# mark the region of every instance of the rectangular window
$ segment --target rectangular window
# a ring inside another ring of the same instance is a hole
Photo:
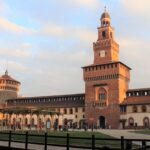
[[[69,110],[70,114],[73,114],[73,109],[72,108]]]
[[[82,108],[82,112],[85,112],[85,108]]]
[[[75,108],[75,112],[77,113],[78,112],[78,108]]]
[[[64,109],[64,114],[67,114],[67,109]]]

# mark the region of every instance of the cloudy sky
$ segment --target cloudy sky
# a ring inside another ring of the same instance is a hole
[[[150,87],[150,8],[149,10],[150,0],[41,0],[0,0],[0,74],[4,74],[7,67],[10,75],[22,83],[20,95],[27,96],[31,96],[61,94],[80,93],[84,92],[84,85],[82,71],[81,67],[85,65],[92,64],[93,60],[92,43],[97,40],[97,27],[101,25],[99,19],[104,9],[105,4],[112,20],[111,23],[115,30],[115,37],[120,46],[120,60],[132,68],[131,77],[130,88],[137,88]]]

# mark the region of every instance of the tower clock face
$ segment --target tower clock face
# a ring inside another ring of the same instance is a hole
[[[106,52],[104,51],[106,50],[101,50],[100,53],[100,57],[105,57]]]

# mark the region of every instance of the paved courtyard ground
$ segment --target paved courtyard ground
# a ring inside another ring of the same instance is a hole
[[[29,144],[28,149],[35,150],[44,150],[44,146],[40,145],[33,144]],[[59,147],[49,146],[48,145],[47,150],[65,150],[67,149],[63,147]],[[12,143],[11,147],[24,148],[25,146],[25,144],[12,142]],[[8,146],[8,142],[4,142],[0,141],[0,145],[3,146]],[[70,150],[84,150],[82,149],[70,148]]]
[[[138,133],[134,133],[135,130],[110,130],[100,129],[102,130],[97,130],[98,132],[108,135],[112,136],[116,138],[121,138],[119,137],[124,136],[124,138],[133,139],[150,139],[150,135],[142,134]]]

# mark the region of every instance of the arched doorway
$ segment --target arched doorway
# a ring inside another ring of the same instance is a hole
[[[54,124],[54,130],[57,130],[58,126],[58,118],[56,118]]]
[[[17,125],[18,129],[21,129],[21,125],[22,119],[20,117],[17,122]]]
[[[38,126],[41,131],[42,128],[42,119],[40,117],[38,121]]]
[[[28,118],[25,118],[25,127],[28,127]]]
[[[149,118],[147,117],[146,116],[143,120],[143,124],[144,128],[149,128]]]
[[[128,120],[129,127],[134,127],[134,120],[131,116]]]
[[[64,122],[63,125],[63,129],[64,131],[68,130],[68,119],[66,117],[63,122]]]
[[[35,125],[35,119],[33,117],[31,120],[31,127],[34,127]]]
[[[100,116],[99,118],[99,122],[100,128],[104,129],[105,127],[105,123],[106,125],[105,121],[105,117],[104,116]]]
[[[46,128],[49,129],[51,128],[51,123],[49,117],[46,122]]]

